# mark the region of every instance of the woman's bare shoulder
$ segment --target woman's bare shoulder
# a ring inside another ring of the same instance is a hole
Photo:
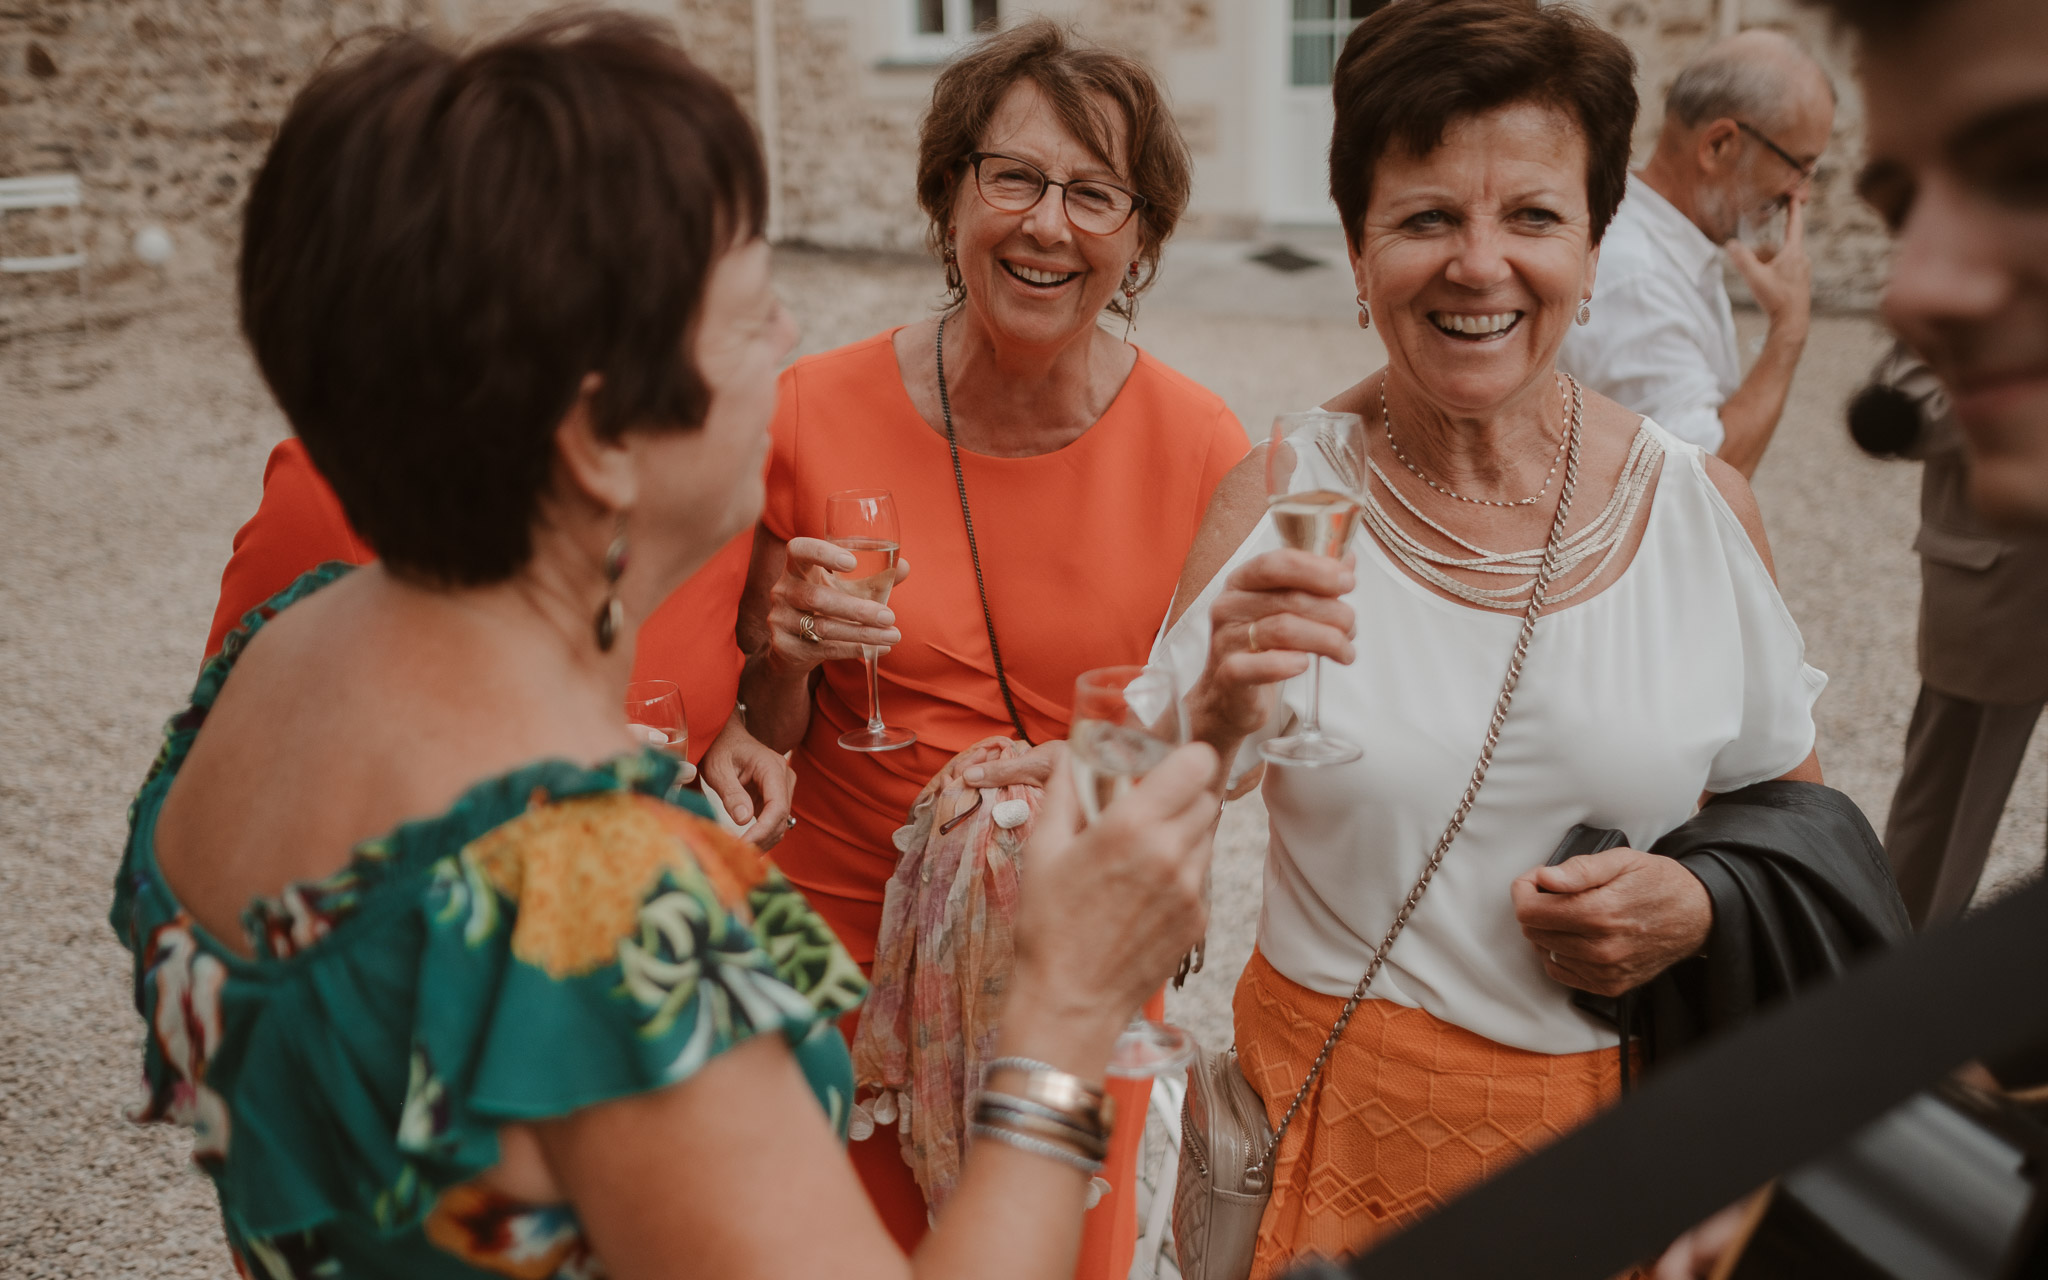
[[[1775,581],[1775,568],[1759,505],[1748,481],[1737,468],[1713,454],[1703,452],[1702,458],[1706,476],[1736,517]]]
[[[1740,471],[1711,452],[1701,450],[1701,461],[1705,476],[1736,517],[1769,571],[1775,572],[1759,506],[1747,480]],[[1600,394],[1588,391],[1585,395],[1585,420],[1589,444],[1597,439],[1602,450],[1625,454],[1645,420],[1643,416]]]
[[[1267,446],[1263,441],[1255,446],[1218,482],[1183,567],[1168,620],[1168,626],[1175,624],[1257,525],[1266,508],[1265,454]]]

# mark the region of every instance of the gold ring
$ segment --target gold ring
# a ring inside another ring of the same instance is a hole
[[[1262,651],[1256,636],[1257,619],[1252,619],[1248,625],[1248,634],[1249,652],[1256,654]]]
[[[823,643],[815,628],[813,614],[805,613],[800,615],[799,620],[800,628],[806,640],[814,644]]]

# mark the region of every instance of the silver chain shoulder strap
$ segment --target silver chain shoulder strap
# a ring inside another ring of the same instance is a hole
[[[1463,795],[1423,869],[1370,960],[1366,972],[1343,1007],[1321,1049],[1278,1126],[1259,1167],[1270,1168],[1287,1131],[1322,1072],[1334,1048],[1377,975],[1397,937],[1401,934],[1469,815],[1485,779],[1527,657],[1535,625],[1544,608],[1546,588],[1555,573],[1569,513],[1578,480],[1581,447],[1582,391],[1575,379],[1570,379],[1571,399],[1568,458],[1564,480],[1542,560],[1476,764]]]

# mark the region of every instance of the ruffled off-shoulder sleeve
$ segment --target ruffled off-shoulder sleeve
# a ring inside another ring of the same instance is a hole
[[[822,922],[756,852],[704,821],[642,794],[616,793],[572,799],[535,809],[474,841],[438,866],[426,899],[428,934],[421,967],[420,1014],[401,1146],[425,1148],[437,1143],[438,1116],[459,1129],[462,1113],[486,1123],[557,1116],[586,1105],[686,1080],[719,1054],[756,1034],[779,1030],[795,1044],[857,1004],[866,987],[859,971]]]
[[[830,1121],[843,1135],[851,1098],[851,1065],[833,1020],[860,1003],[867,982],[826,925],[758,853],[705,820],[645,793],[618,789],[562,798],[537,793],[526,809],[433,861],[397,928],[374,928],[351,946],[318,945],[296,958],[301,989],[250,1052],[275,1051],[271,1069],[245,1077],[237,1109],[237,1150],[228,1172],[247,1229],[266,1236],[341,1215],[395,1231],[423,1218],[441,1193],[496,1163],[501,1125],[549,1118],[686,1081],[725,1051],[759,1034],[786,1036]],[[410,1001],[410,1020],[391,1018],[389,1005]]]
[[[1825,674],[1808,663],[1803,636],[1754,544],[1731,507],[1707,477],[1696,449],[1686,463],[1698,469],[1697,482],[1711,509],[1721,552],[1728,566],[1728,599],[1739,633],[1744,680],[1741,716],[1737,734],[1715,754],[1705,788],[1719,795],[1782,776],[1801,765],[1813,750],[1818,736],[1812,709],[1829,681]]]

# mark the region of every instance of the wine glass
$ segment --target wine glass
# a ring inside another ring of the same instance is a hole
[[[899,522],[891,491],[870,489],[842,491],[827,497],[826,534],[828,541],[854,555],[854,568],[833,575],[834,584],[851,595],[885,605],[893,586],[900,543]],[[870,711],[865,727],[842,734],[837,743],[844,749],[867,752],[882,752],[906,747],[918,741],[915,732],[885,725],[879,709],[878,651],[874,646],[862,646]]]
[[[1366,435],[1363,419],[1357,414],[1316,411],[1280,415],[1275,420],[1266,459],[1268,511],[1276,530],[1289,548],[1341,559],[1359,525],[1365,483]],[[1307,709],[1297,732],[1261,743],[1261,757],[1278,764],[1324,767],[1361,759],[1364,750],[1356,744],[1324,733],[1320,725],[1321,656],[1312,659]]]
[[[625,711],[630,731],[642,741],[672,754],[682,761],[685,774],[694,777],[694,768],[688,763],[688,727],[678,684],[668,680],[651,679],[630,682],[626,690]]]
[[[1188,738],[1188,725],[1176,679],[1168,669],[1145,666],[1117,666],[1084,672],[1077,681],[1068,742],[1070,763],[1085,818],[1092,824],[1117,797],[1127,792]],[[1107,1070],[1110,1075],[1126,1078],[1148,1078],[1174,1074],[1194,1059],[1195,1041],[1185,1030],[1136,1016],[1118,1037]]]

